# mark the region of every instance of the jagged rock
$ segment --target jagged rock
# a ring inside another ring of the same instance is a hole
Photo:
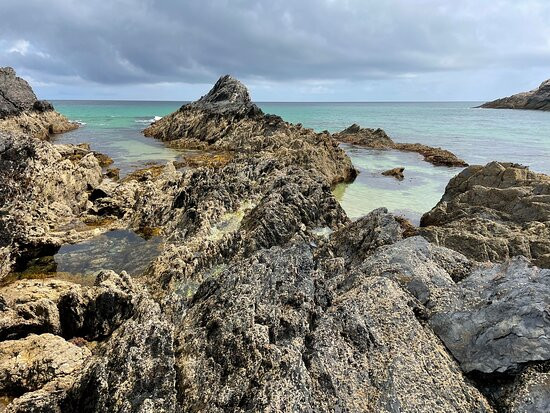
[[[391,176],[395,178],[400,181],[402,181],[404,178],[404,173],[403,173],[405,168],[403,167],[399,167],[395,168],[382,172],[382,175],[387,176]]]
[[[38,112],[42,112],[53,111],[54,109],[53,105],[49,102],[44,100],[37,100],[33,105],[33,109]]]
[[[49,381],[43,386],[28,386],[15,393],[15,398],[8,407],[9,412],[25,412],[46,411],[50,412],[83,411],[98,412],[102,411],[171,412],[180,411],[176,402],[175,377],[173,341],[173,327],[165,321],[158,305],[152,301],[143,290],[132,285],[132,300],[135,304],[128,319],[105,341],[96,347],[92,356],[86,348],[80,349],[86,357],[84,363],[75,368],[68,368],[74,365],[67,348],[73,352],[79,348],[56,336],[45,334],[37,337],[44,337],[45,346],[58,344],[55,354],[64,353],[66,358],[59,373],[50,368],[47,376],[39,374],[35,366],[18,365],[21,374],[30,383],[43,383]],[[119,288],[129,280],[107,271],[98,281],[103,285],[108,285],[112,288]],[[6,343],[13,343],[14,348],[20,348],[25,339]],[[116,317],[121,316],[115,306],[110,314]],[[2,362],[7,358],[0,358],[0,376],[2,373]],[[42,354],[41,347],[32,347],[36,351]],[[70,307],[61,310],[70,314]],[[45,350],[46,361],[50,360]],[[48,381],[51,375],[56,380]],[[73,312],[78,312],[78,308],[72,308]],[[109,324],[114,324],[116,320],[111,320]]]
[[[31,110],[37,99],[29,84],[24,79],[17,77],[14,69],[10,67],[0,68],[0,119],[4,118],[11,115],[17,115],[24,111]]]
[[[381,129],[361,128],[358,124],[354,124],[338,133],[333,134],[333,138],[337,141],[376,149],[394,149],[402,151],[419,153],[423,156],[425,161],[437,166],[461,167],[469,165],[466,162],[447,150],[441,148],[437,148],[417,143],[396,143]]]
[[[268,157],[277,160],[285,166],[298,165],[304,169],[313,169],[326,178],[330,184],[355,179],[356,172],[344,151],[336,146],[327,133],[318,134],[311,130],[285,122],[278,116],[266,115],[251,101],[245,86],[237,80],[225,75],[218,81],[210,92],[198,101],[181,107],[178,111],[161,119],[145,129],[144,134],[170,143],[170,145],[193,149],[203,149],[244,154],[248,158],[255,157],[259,158]]]
[[[403,292],[395,282],[383,277],[356,277],[353,284],[343,289],[332,289],[325,283],[336,275],[334,266],[318,266],[310,248],[299,241],[286,248],[277,247],[261,251],[249,259],[235,263],[216,277],[205,281],[195,295],[181,327],[176,355],[179,374],[179,399],[184,411],[224,411],[389,411],[492,411],[485,400],[462,376],[458,367],[432,332],[417,320],[409,295]],[[347,269],[340,267],[340,277],[346,277]],[[321,268],[331,268],[331,272],[324,272]]]
[[[390,245],[402,239],[404,230],[402,224],[385,208],[378,208],[370,213],[333,233],[330,237],[329,247],[337,257],[343,257],[347,263],[358,264],[362,262],[378,248],[384,245]]]
[[[484,103],[479,107],[484,108],[507,109],[525,109],[550,111],[550,79],[541,83],[541,84],[538,88],[528,92],[519,93],[511,96]]]
[[[550,267],[550,176],[532,172],[526,167],[515,164],[492,162],[484,166],[472,166],[464,170],[450,181],[440,202],[421,218],[421,234],[438,244],[454,249],[478,261],[500,261],[513,256],[522,255],[532,260],[536,265],[546,268]]]
[[[501,407],[503,411],[514,413],[546,412],[550,410],[550,367],[547,362],[539,365],[532,365],[526,368],[513,382],[500,396],[496,401]]]
[[[21,132],[29,134],[40,139],[46,139],[53,134],[65,132],[78,128],[78,124],[71,122],[64,116],[54,111],[54,107],[50,102],[37,100],[36,96],[30,86],[24,79],[17,77],[13,67],[0,68],[0,130],[4,131]]]
[[[333,134],[333,137],[339,141],[355,145],[365,146],[377,149],[383,149],[392,147],[394,144],[393,140],[387,135],[385,131],[379,128],[375,129],[369,128],[361,128],[358,124],[354,124],[340,132]]]

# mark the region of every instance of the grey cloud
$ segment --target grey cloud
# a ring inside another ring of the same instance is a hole
[[[210,82],[220,74],[228,72],[243,78],[274,81],[319,80],[357,80],[389,78],[412,74],[504,66],[520,69],[522,65],[550,66],[550,4],[543,0],[481,2],[477,1],[401,0],[380,1],[360,0],[283,0],[263,1],[241,0],[162,1],[148,0],[79,1],[63,0],[0,0],[2,15],[0,59],[32,73],[38,73],[45,81],[62,77],[103,84],[120,84],[174,82],[199,83]],[[18,40],[27,40],[31,46],[25,55],[7,51]]]

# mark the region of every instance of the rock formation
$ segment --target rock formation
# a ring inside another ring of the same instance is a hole
[[[550,111],[550,79],[543,82],[538,88],[528,92],[524,92],[482,104],[479,108],[510,109],[524,109],[537,110]]]
[[[401,182],[404,178],[404,167],[398,167],[382,172],[382,175],[387,176],[391,176],[395,178]]]
[[[396,143],[381,129],[361,128],[358,124],[354,124],[340,132],[333,134],[334,139],[340,142],[377,149],[393,149],[408,152],[415,152],[421,154],[425,161],[437,166],[461,167],[468,166],[466,162],[447,150],[441,148],[437,148],[417,143]]]
[[[145,135],[159,139],[179,147],[217,151],[228,151],[241,156],[252,157],[258,154],[263,155],[270,152],[273,159],[283,167],[298,163],[303,169],[316,169],[318,173],[326,177],[331,184],[352,180],[357,173],[342,149],[337,148],[328,133],[319,133],[283,121],[279,116],[266,115],[251,101],[246,87],[237,80],[229,76],[223,76],[210,92],[196,102],[183,106],[176,112],[157,121],[144,131]]]
[[[275,411],[354,412],[478,412],[544,410],[550,401],[548,329],[548,270],[531,265],[525,258],[501,256],[502,263],[483,263],[415,234],[407,223],[381,208],[352,223],[332,195],[331,184],[355,176],[350,160],[328,134],[319,134],[262,113],[250,100],[246,88],[237,80],[224,76],[206,96],[153,124],[146,133],[178,146],[204,149],[194,160],[148,168],[114,182],[100,166],[100,157],[84,145],[56,145],[27,136],[0,132],[0,220],[0,268],[13,269],[12,261],[25,261],[63,243],[73,242],[113,227],[164,235],[163,251],[139,279],[107,270],[100,272],[92,286],[49,277],[39,280],[3,278],[0,298],[0,399],[9,401],[7,412],[71,411],[180,412],[271,412]],[[507,228],[514,222],[540,227],[548,194],[545,177],[511,165],[504,165],[498,174],[489,167],[470,167],[448,184],[449,204],[462,193],[480,217],[497,216]],[[490,211],[474,195],[494,191]],[[446,226],[422,228],[428,238],[433,228],[443,231]],[[504,202],[509,194],[517,203]]]
[[[478,261],[501,261],[517,255],[525,256],[538,266],[550,268],[550,177],[530,171],[527,167],[515,164],[493,162],[483,166],[471,166],[460,173],[450,181],[440,202],[421,218],[421,234],[436,243],[456,250]]]
[[[24,79],[17,77],[15,71],[10,67],[0,68],[0,130],[26,133],[41,139],[47,139],[50,135],[64,132],[72,130],[79,126],[75,123],[69,122],[67,118],[55,111],[52,104],[46,101],[38,101],[31,87]]]

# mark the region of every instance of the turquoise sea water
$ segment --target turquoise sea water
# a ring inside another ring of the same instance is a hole
[[[471,164],[484,164],[492,160],[517,162],[526,165],[539,172],[550,173],[550,112],[473,109],[481,102],[439,102],[401,103],[259,103],[264,112],[280,115],[289,122],[301,123],[318,131],[327,130],[335,133],[355,122],[365,127],[382,128],[397,142],[416,142],[448,149]],[[460,168],[435,167],[423,161],[421,155],[391,151],[379,151],[343,145],[360,173],[355,183],[337,186],[334,193],[350,216],[356,218],[377,207],[384,206],[417,222],[422,213],[432,208],[440,198],[449,179],[459,172]],[[182,153],[166,147],[161,143],[142,136],[141,131],[157,116],[164,116],[179,108],[183,102],[80,101],[53,101],[56,108],[71,119],[86,123],[77,130],[57,137],[56,141],[62,143],[74,143],[89,142],[93,149],[103,152],[112,157],[123,174],[148,163],[158,163],[177,159]],[[405,180],[401,182],[381,175],[383,171],[398,166],[405,167]]]

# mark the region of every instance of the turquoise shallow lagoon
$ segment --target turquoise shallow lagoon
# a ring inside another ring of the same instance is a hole
[[[385,103],[259,103],[264,112],[280,115],[289,122],[301,123],[318,131],[327,130],[333,132],[341,130],[353,123],[366,127],[383,128],[396,142],[416,142],[448,149],[471,164],[484,164],[492,160],[510,161],[530,166],[533,171],[550,173],[550,112],[474,109],[481,102],[445,102]],[[432,208],[440,198],[449,179],[459,172],[460,168],[435,167],[423,161],[421,155],[392,151],[382,151],[353,147],[345,145],[345,149],[361,173],[354,183],[335,187],[335,195],[351,217],[357,218],[382,205],[417,222],[422,214]],[[123,174],[143,165],[178,159],[183,153],[165,147],[162,143],[142,136],[141,131],[157,116],[164,116],[179,108],[183,102],[83,101],[53,101],[56,108],[70,118],[83,123],[82,128],[55,138],[58,143],[90,143],[93,149],[110,155]],[[405,180],[399,182],[393,178],[379,175],[385,170],[400,166],[405,167]]]

